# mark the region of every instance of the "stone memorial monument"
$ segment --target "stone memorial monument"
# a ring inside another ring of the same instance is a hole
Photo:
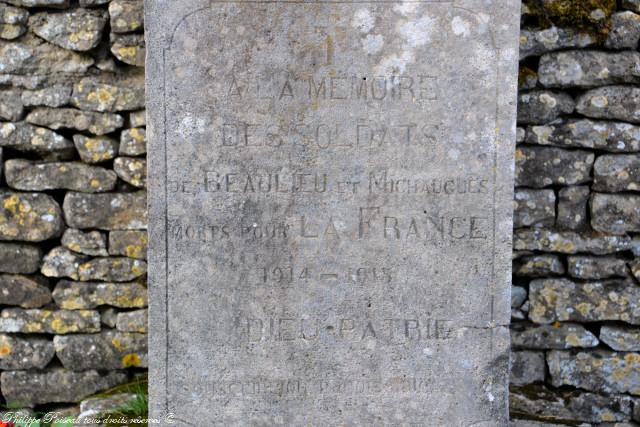
[[[150,142],[150,381],[151,417],[171,414],[175,426],[507,426],[513,166],[520,2],[515,0],[310,1],[288,0],[258,1],[146,0],[147,93]]]

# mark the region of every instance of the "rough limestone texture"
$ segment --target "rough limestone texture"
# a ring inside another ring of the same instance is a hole
[[[542,350],[553,349],[588,348],[596,347],[599,343],[598,338],[579,324],[571,323],[566,323],[551,325],[526,325],[521,323],[513,326],[511,333],[511,342],[513,347],[517,348]]]
[[[127,374],[123,371],[114,371],[103,373],[93,370],[81,372],[76,372],[55,368],[45,372],[31,371],[4,371],[0,377],[2,390],[7,402],[15,407],[32,407],[38,404],[57,402],[66,403],[78,402],[84,398],[127,381]]]
[[[516,185],[540,188],[552,185],[575,185],[589,182],[595,156],[587,151],[575,150],[571,151],[558,148],[526,147],[519,147],[516,151]]]
[[[24,308],[39,308],[51,302],[52,298],[51,292],[48,287],[47,281],[43,278],[38,276],[29,276],[9,274],[0,274],[0,304],[7,305],[18,306]]]
[[[57,284],[52,294],[52,296],[58,306],[64,309],[72,310],[85,309],[94,309],[101,306],[107,305],[122,308],[135,308],[146,307],[148,300],[146,287],[138,282],[125,283],[73,282],[65,280],[61,280]]]
[[[573,230],[577,231],[586,229],[588,224],[588,204],[590,192],[589,186],[571,186],[560,189],[558,193],[557,215],[555,224],[557,228],[564,230]]]
[[[552,380],[552,384],[557,387],[564,385],[568,385],[603,393],[628,393],[632,395],[640,395],[640,378],[640,353],[619,353],[602,350],[598,350],[591,352],[580,352],[576,354],[570,352],[554,350],[548,353],[547,360]]]
[[[622,235],[632,232],[640,232],[640,195],[605,194],[599,193],[594,193],[591,197],[590,203],[591,215],[591,224],[594,230],[607,233]]]
[[[144,75],[143,0],[4,0],[0,2],[0,236],[0,401],[12,410],[1,411],[0,420],[8,421],[6,411],[38,417],[52,409],[60,414],[79,415],[79,401],[145,373],[148,362],[146,337],[148,296],[146,282],[147,232],[146,193],[139,192],[146,187],[146,121]],[[56,353],[55,344],[66,337],[73,343]],[[102,406],[85,404],[85,414]],[[132,399],[112,400],[124,404]]]
[[[93,228],[104,230],[119,230],[146,229],[147,225],[146,200],[146,192],[95,194],[73,193],[69,192],[65,198],[63,206],[66,221],[70,226],[82,229]]]
[[[514,228],[531,226],[546,227],[553,226],[555,222],[556,212],[555,214],[556,198],[554,190],[533,190],[521,189],[515,192],[514,209]]]
[[[85,332],[90,333],[100,331],[100,317],[98,311],[88,310],[80,310],[76,311],[66,310],[57,310],[31,309],[27,310],[14,308],[3,309],[0,315],[0,332],[13,333],[34,333],[63,334]]]
[[[531,126],[527,128],[525,139],[528,143],[540,145],[550,145],[562,147],[589,148],[613,152],[640,152],[640,127],[628,123],[583,119],[570,119],[557,123],[540,126]]]
[[[62,214],[59,204],[50,196],[37,193],[19,193],[0,189],[0,240],[14,240],[36,242],[47,240],[60,235],[63,227]]]
[[[132,367],[148,367],[148,361],[146,336],[142,334],[107,331],[98,334],[77,334],[65,336],[55,336],[53,342],[56,354],[64,367],[71,370],[80,371],[92,369],[120,369]]]
[[[634,155],[604,155],[599,157],[594,165],[594,182],[593,186],[595,190],[606,192],[640,191],[640,154]]]
[[[513,294],[511,337],[514,350],[546,355],[542,366],[534,356],[517,358],[522,366],[511,387],[510,405],[511,427],[579,426],[584,427],[630,427],[640,425],[640,382],[638,361],[640,328],[640,177],[640,0],[524,0],[522,4],[520,48],[519,95],[516,195],[537,195],[535,207],[541,206],[543,190],[554,202],[552,214],[547,216],[523,203],[517,203],[514,218]]]
[[[117,176],[115,172],[104,168],[91,166],[77,162],[45,163],[36,163],[29,161],[16,159],[5,162],[5,174],[8,185],[12,188],[23,191],[38,191],[63,189],[90,193],[112,191],[116,184]]]
[[[567,279],[535,279],[530,284],[530,303],[529,318],[535,323],[550,324],[556,321],[588,322],[592,321],[623,321],[635,325],[640,324],[640,287],[629,281],[619,280],[580,283],[571,281]]]
[[[22,338],[0,333],[0,369],[5,370],[40,369],[45,368],[54,357],[55,351],[53,344],[48,339],[38,338]]]
[[[627,352],[640,351],[640,330],[626,326],[615,326],[603,326],[600,332],[599,339],[614,350]]]
[[[4,273],[27,274],[38,272],[43,255],[42,250],[35,245],[10,243],[0,243],[0,271]]]
[[[518,11],[518,2],[464,2],[286,3],[212,3],[193,0],[171,2],[146,1],[147,92],[150,212],[150,368],[151,415],[159,416],[168,409],[179,419],[210,425],[350,425],[507,426],[508,322],[510,313],[509,282],[512,220]],[[569,96],[546,114],[531,112],[532,120],[572,112],[574,103]],[[225,390],[235,381],[260,387],[257,394],[244,387],[231,398]],[[554,102],[541,95],[533,104]],[[280,383],[290,390],[279,394]]]

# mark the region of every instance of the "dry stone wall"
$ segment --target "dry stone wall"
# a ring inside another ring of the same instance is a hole
[[[143,9],[143,0],[0,0],[0,145],[2,152],[2,178],[0,192],[0,389],[5,406],[44,409],[73,403],[144,373],[147,367],[146,312],[147,303],[146,272],[146,170]]]
[[[640,418],[640,161],[640,1],[532,0],[523,4],[519,86],[518,142],[516,156],[515,230],[513,262],[511,412],[515,427],[558,425],[638,425]]]
[[[144,47],[142,0],[0,0],[0,145],[2,149],[0,203],[0,391],[4,404],[42,409],[75,403],[90,395],[143,373],[147,364],[146,331],[146,205],[145,180]],[[523,6],[515,213],[511,410],[514,427],[559,425],[630,426],[640,422],[640,57],[640,1],[533,0]]]

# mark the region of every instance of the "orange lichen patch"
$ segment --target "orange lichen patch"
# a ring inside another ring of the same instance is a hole
[[[3,207],[11,212],[12,214],[16,215],[18,211],[18,207],[20,203],[20,200],[18,196],[14,194],[3,201]]]
[[[113,338],[111,342],[112,342],[112,344],[117,350],[122,351],[125,349],[120,340],[116,338]]]
[[[131,353],[126,355],[122,358],[122,365],[125,367],[136,367],[140,365],[141,361],[139,356],[135,353]]]
[[[0,347],[0,358],[2,358],[6,357],[11,354],[12,350],[11,346],[9,344],[5,344],[1,346]]]
[[[117,52],[120,56],[125,57],[135,57],[137,54],[138,49],[134,46],[131,46],[127,47],[121,47],[117,49]]]
[[[144,250],[144,247],[140,245],[130,245],[126,246],[125,251],[126,256],[133,258],[140,258],[143,250]]]

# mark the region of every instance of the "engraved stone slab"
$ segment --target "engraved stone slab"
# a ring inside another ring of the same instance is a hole
[[[516,84],[518,49],[519,1],[478,0],[440,1],[250,1],[146,0],[150,181],[150,348],[152,417],[171,412],[179,425],[246,426],[507,426],[508,338]]]

